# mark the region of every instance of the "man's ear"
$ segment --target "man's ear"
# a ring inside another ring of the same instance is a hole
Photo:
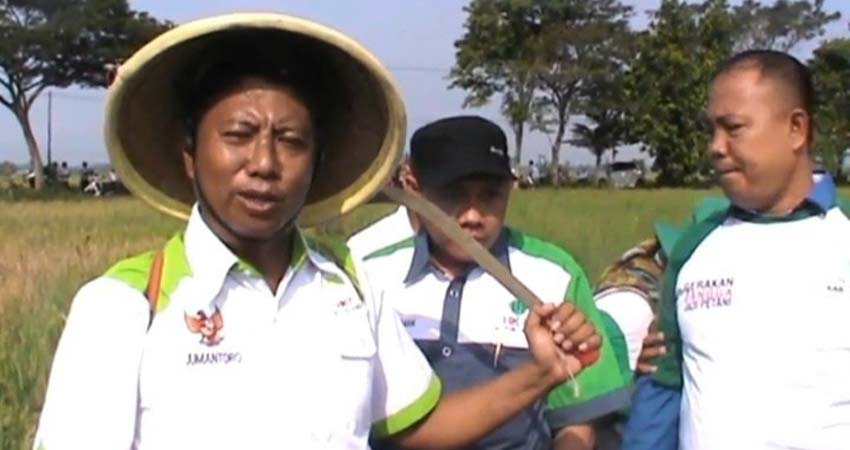
[[[194,158],[195,160],[195,149],[189,146],[188,142],[182,152],[183,161],[184,165],[184,170],[187,176],[190,180],[194,181],[195,177]]]
[[[401,177],[403,187],[407,190],[418,194],[422,194],[422,188],[419,181],[415,175],[412,171],[409,171],[403,175],[402,179]]]
[[[813,124],[810,115],[803,110],[798,108],[792,111],[790,117],[789,130],[792,146],[795,151],[799,149],[803,150],[808,149],[810,143],[809,140],[812,133],[811,129]]]

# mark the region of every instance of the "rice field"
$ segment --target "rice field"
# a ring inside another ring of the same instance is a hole
[[[180,222],[157,213],[138,200],[130,197],[11,201],[0,195],[0,450],[29,450],[45,389],[50,362],[70,302],[77,288],[86,281],[102,273],[117,260],[159,246],[182,226]],[[649,190],[629,191],[579,189],[558,191],[550,190],[516,191],[511,203],[508,224],[562,245],[578,259],[592,279],[624,250],[652,233],[652,224],[658,217],[679,222],[685,218],[698,198],[717,193],[703,190]],[[351,233],[391,209],[386,205],[368,205],[319,231],[340,235]]]

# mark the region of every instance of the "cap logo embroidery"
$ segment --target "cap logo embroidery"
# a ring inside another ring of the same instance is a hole
[[[492,153],[501,156],[505,156],[505,150],[494,146],[491,146],[489,150]]]
[[[524,314],[528,310],[528,306],[524,302],[519,299],[514,299],[509,305],[511,310],[515,315],[519,316]]]

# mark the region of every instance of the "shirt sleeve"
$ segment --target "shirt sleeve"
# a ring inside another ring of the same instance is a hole
[[[594,302],[590,286],[584,271],[575,267],[571,272],[571,280],[565,296],[565,301],[573,301],[595,327],[602,340],[599,359],[580,373],[575,380],[579,388],[579,396],[574,395],[573,381],[569,381],[551,391],[547,398],[546,418],[551,428],[556,430],[566,426],[584,423],[622,410],[629,405],[631,389],[629,380],[622,374],[626,371],[621,367],[615,350],[600,313]]]
[[[74,449],[107,450],[131,448],[134,441],[138,399],[138,375],[141,356],[149,315],[147,303],[141,293],[116,280],[101,278],[89,283],[80,289],[74,299],[54,356],[44,404],[40,417],[34,445],[35,450],[53,450]]]
[[[602,297],[597,296],[596,303],[597,307],[611,317],[622,335],[626,350],[629,371],[635,371],[637,360],[654,317],[653,312],[647,300],[641,295],[631,290],[610,290]]]
[[[441,382],[402,324],[396,312],[388,303],[383,301],[383,294],[379,291],[375,297],[376,304],[377,365],[373,388],[372,409],[374,413],[372,430],[374,437],[380,438],[394,435],[407,429],[424,418],[436,407],[441,395]]]

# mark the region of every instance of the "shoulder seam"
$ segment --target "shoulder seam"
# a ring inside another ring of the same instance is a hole
[[[513,229],[509,229],[510,235],[510,246],[514,248],[521,253],[530,257],[542,260],[557,266],[566,272],[567,274],[574,275],[570,269],[582,268],[575,257],[565,249],[559,245],[554,243]],[[529,251],[526,245],[526,240],[530,241],[534,245],[539,245],[542,251],[539,252]]]
[[[414,247],[415,236],[410,236],[412,237],[405,238],[398,242],[385,246],[370,253],[363,257],[364,261],[372,260],[378,258],[392,255],[401,250]]]

